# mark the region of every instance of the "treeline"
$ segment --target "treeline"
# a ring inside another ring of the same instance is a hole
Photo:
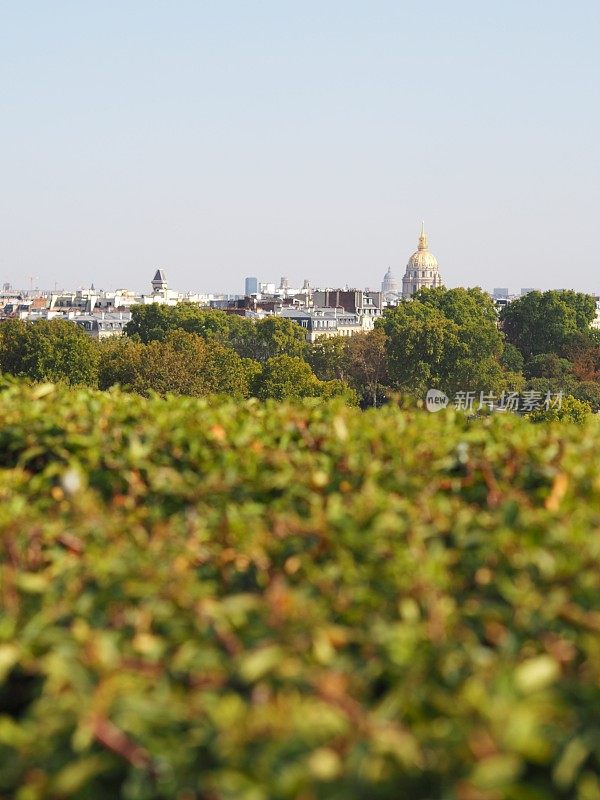
[[[431,386],[452,395],[459,391],[481,391],[497,395],[509,391],[563,392],[600,409],[600,333],[590,327],[595,315],[594,297],[570,291],[532,292],[508,305],[498,317],[491,298],[480,289],[437,289],[420,291],[413,300],[386,310],[374,330],[351,337],[320,338],[314,345],[306,342],[304,328],[281,316],[253,320],[185,303],[174,307],[154,305],[134,307],[125,337],[96,342],[71,322],[56,320],[31,323],[8,319],[0,327],[0,368],[3,372],[37,381],[55,381],[107,389],[115,385],[140,394],[228,395],[236,398],[287,399],[341,396],[350,404],[377,406],[393,391],[421,398]]]

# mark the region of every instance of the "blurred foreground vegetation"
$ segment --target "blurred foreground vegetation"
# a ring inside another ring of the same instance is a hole
[[[0,798],[106,800],[292,800],[600,800],[600,426],[594,416],[577,426],[559,421],[537,424],[510,414],[470,420],[450,411],[435,415],[389,406],[365,412],[338,402],[293,404],[150,397],[124,393],[14,384],[0,391]]]

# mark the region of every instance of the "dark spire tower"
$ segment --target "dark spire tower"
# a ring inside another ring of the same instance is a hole
[[[157,269],[152,282],[152,288],[154,293],[168,290],[168,284],[166,278],[165,272],[161,269]]]

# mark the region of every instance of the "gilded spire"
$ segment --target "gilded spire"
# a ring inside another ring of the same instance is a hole
[[[425,232],[424,222],[422,222],[421,232],[420,234],[418,248],[419,251],[423,251],[428,249],[428,243],[427,236]]]

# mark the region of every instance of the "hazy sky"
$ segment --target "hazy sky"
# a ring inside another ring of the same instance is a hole
[[[246,274],[274,281],[286,274],[291,282],[378,287],[388,266],[401,278],[423,218],[446,285],[600,289],[600,3],[596,0],[432,0],[425,2],[393,0],[0,0],[0,280],[27,287],[32,275],[40,285],[148,288],[155,267],[165,267],[172,288],[241,292]]]

